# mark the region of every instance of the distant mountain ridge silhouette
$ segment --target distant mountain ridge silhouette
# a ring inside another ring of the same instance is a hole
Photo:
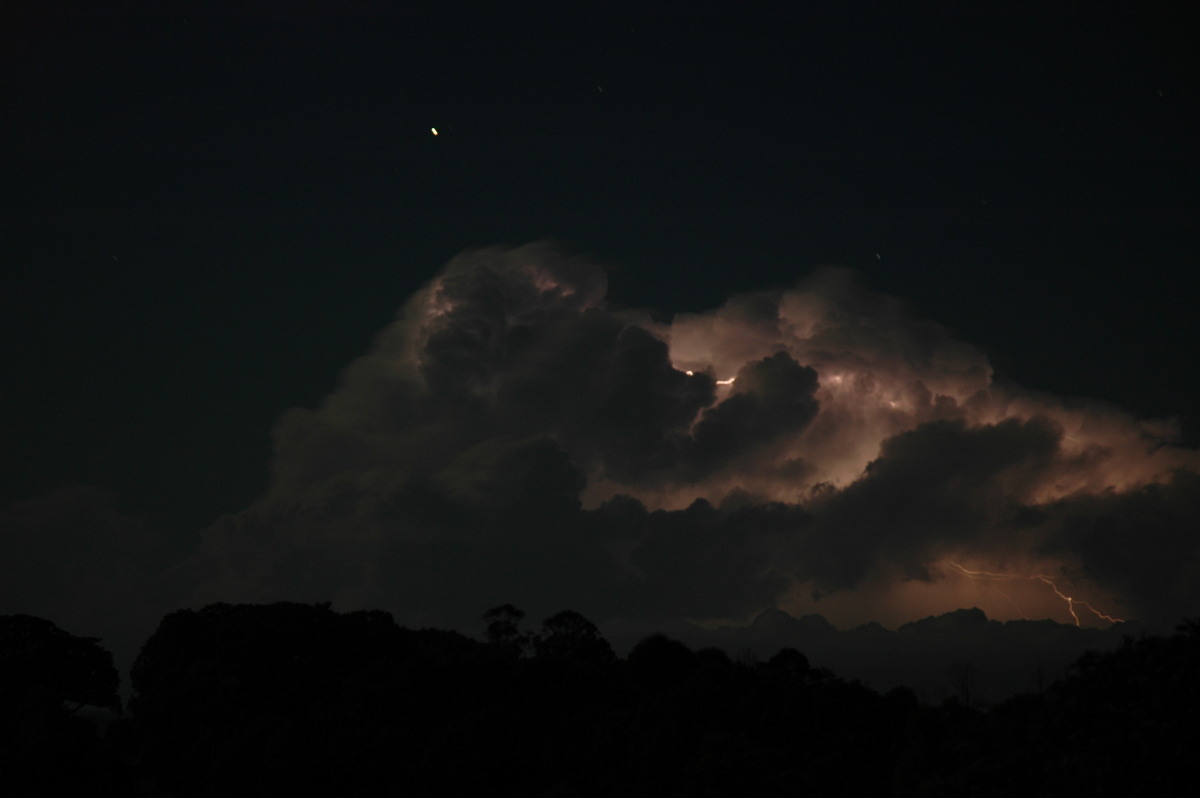
[[[846,678],[859,679],[875,689],[885,691],[898,686],[912,687],[925,700],[939,700],[952,692],[948,670],[964,663],[971,663],[978,685],[980,700],[991,703],[1033,689],[1048,678],[1061,678],[1067,666],[1088,650],[1109,650],[1118,647],[1125,636],[1145,633],[1145,629],[1136,623],[1116,624],[1107,629],[1082,628],[1049,620],[992,620],[978,607],[965,608],[916,620],[890,631],[876,622],[841,631],[819,613],[796,617],[774,606],[759,613],[748,625],[706,629],[693,624],[673,632],[691,647],[719,647],[734,655],[748,650],[763,658],[782,648],[794,648],[805,653],[815,667],[826,667]]]

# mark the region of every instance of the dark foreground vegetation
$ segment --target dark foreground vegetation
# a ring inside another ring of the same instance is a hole
[[[537,635],[523,631],[520,611],[506,605],[485,614],[487,643],[446,631],[401,629],[384,611],[335,613],[326,605],[278,604],[263,606],[218,604],[169,614],[145,645],[131,672],[133,698],[102,735],[79,711],[86,706],[121,711],[112,659],[94,640],[72,637],[44,619],[0,616],[0,793],[8,795],[139,795],[162,796],[309,795],[745,796],[764,795],[1126,796],[1183,794],[1182,766],[1190,763],[1200,722],[1200,622],[1185,623],[1173,637],[1128,638],[1118,651],[1083,656],[1065,680],[981,712],[962,699],[924,707],[904,688],[883,695],[810,666],[803,653],[787,648],[763,663],[736,662],[717,649],[694,651],[664,636],[650,636],[621,661],[587,618],[566,611],[546,620]]]

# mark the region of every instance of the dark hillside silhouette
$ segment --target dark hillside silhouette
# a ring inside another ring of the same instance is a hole
[[[1188,779],[1179,767],[1193,755],[1195,730],[1200,727],[1200,623],[1184,622],[1173,636],[1130,638],[1117,651],[1087,653],[1076,662],[1067,677],[1039,693],[1014,697],[984,714],[970,710],[954,699],[937,708],[922,708],[906,739],[900,782],[923,788],[909,794],[928,794],[1004,796],[1027,794],[1074,796],[1154,796],[1184,794]]]
[[[508,604],[483,614],[484,643],[451,631],[402,629],[385,611],[336,613],[327,604],[217,605],[167,615],[133,667],[129,719],[113,721],[105,738],[74,712],[81,703],[112,703],[117,675],[97,641],[73,637],[41,619],[13,615],[0,620],[5,794],[138,794],[153,796],[326,795],[738,796],[764,794],[1137,796],[1181,793],[1177,764],[1186,761],[1200,716],[1200,622],[1187,622],[1171,637],[1127,638],[1121,649],[1081,657],[1065,679],[982,712],[963,695],[935,705],[920,705],[911,689],[897,688],[884,695],[811,664],[804,652],[786,647],[764,661],[735,661],[719,649],[694,650],[660,633],[643,639],[621,661],[588,618],[568,610],[548,617],[536,633],[522,627],[523,612]]]
[[[132,744],[154,793],[192,795],[262,792],[370,794],[388,790],[450,795],[467,790],[530,794],[729,794],[747,788],[779,790],[796,780],[813,785],[851,784],[879,792],[892,772],[887,743],[905,721],[879,695],[808,668],[800,652],[786,652],[759,668],[741,665],[716,652],[696,653],[662,636],[644,641],[626,662],[618,660],[595,626],[580,614],[565,610],[546,619],[537,635],[520,629],[521,612],[511,605],[487,612],[484,619],[490,643],[478,643],[451,632],[402,630],[384,612],[336,614],[326,605],[277,604],[268,606],[220,605],[169,614],[146,644],[133,669]]]

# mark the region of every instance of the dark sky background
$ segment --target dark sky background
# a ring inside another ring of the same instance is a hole
[[[146,569],[173,569],[220,516],[240,512],[268,490],[273,428],[288,408],[315,408],[417,289],[466,248],[547,241],[606,270],[608,309],[649,309],[657,322],[718,307],[734,294],[792,286],[822,264],[854,268],[868,290],[906,300],[913,316],[938,322],[988,356],[999,383],[1114,403],[1136,419],[1178,417],[1184,447],[1200,444],[1200,317],[1198,299],[1200,66],[1194,20],[1142,4],[1112,13],[1105,4],[976,4],[970,13],[933,3],[906,13],[820,3],[709,16],[640,12],[604,3],[592,14],[483,13],[471,5],[352,3],[238,3],[251,11],[215,15],[183,2],[167,14],[133,3],[5,12],[0,50],[0,156],[3,160],[0,315],[0,502],[35,528],[47,507],[68,506],[64,485],[102,487],[113,530],[133,524],[158,553]],[[8,569],[57,569],[53,554],[32,554],[9,528]],[[48,608],[16,590],[0,611]],[[1179,551],[1194,552],[1194,538],[1174,536]]]

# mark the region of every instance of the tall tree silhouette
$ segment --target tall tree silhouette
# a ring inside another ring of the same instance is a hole
[[[511,655],[519,657],[526,653],[530,643],[530,634],[520,628],[520,624],[525,616],[524,612],[511,604],[506,604],[487,610],[482,617],[486,624],[485,635],[488,642],[500,648]]]
[[[164,790],[187,794],[239,791],[254,783],[270,784],[275,792],[345,791],[349,780],[374,781],[385,759],[379,749],[390,744],[377,716],[395,692],[392,665],[407,649],[404,633],[386,612],[333,613],[328,605],[278,604],[262,606],[215,604],[198,611],[184,610],[168,615],[144,646],[131,672],[134,696],[131,703],[138,753],[148,775],[158,780]]]
[[[542,630],[533,640],[534,653],[541,658],[551,658],[572,659],[598,665],[610,664],[616,659],[610,644],[601,635],[596,625],[577,612],[565,609],[543,621]]]
[[[98,737],[94,725],[75,714],[85,705],[121,712],[117,691],[119,679],[110,653],[99,645],[96,639],[73,636],[46,620],[26,615],[0,616],[0,792],[14,795],[101,794],[129,789],[128,772],[108,746]]]
[[[119,714],[122,708],[117,693],[119,680],[111,654],[100,646],[97,639],[72,636],[49,621],[28,615],[0,616],[0,687],[7,701],[18,700],[17,693],[29,699],[31,692],[38,692],[47,700],[75,711],[85,705],[107,708]]]

